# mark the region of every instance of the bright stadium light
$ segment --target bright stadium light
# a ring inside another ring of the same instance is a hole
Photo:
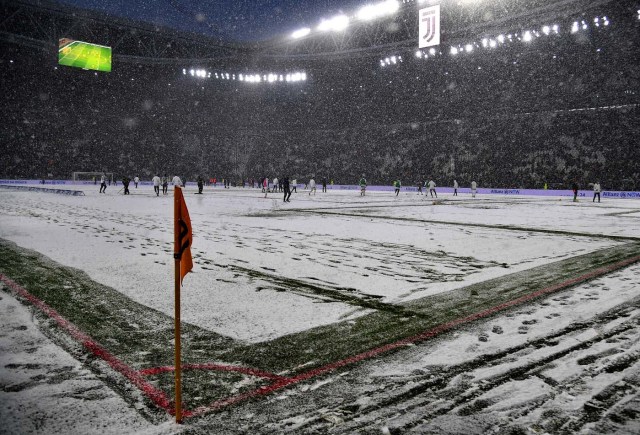
[[[581,22],[582,26],[583,31],[584,30],[587,30],[588,28],[588,27],[587,23],[583,20]]]
[[[181,70],[183,71],[183,75],[186,75],[187,73],[186,69]]]
[[[466,44],[465,46],[465,50],[468,54],[469,53],[473,51],[473,45],[471,44]]]
[[[457,55],[458,53],[458,49],[455,47],[451,47],[450,52],[451,55]]]
[[[195,76],[195,71],[196,70],[192,69],[189,71],[191,76]]]
[[[552,29],[557,35],[559,32],[559,25],[555,24],[556,25],[553,25]]]
[[[358,12],[356,16],[359,20],[367,21],[375,19],[384,16],[393,14],[398,11],[400,5],[397,0],[387,0],[377,4],[363,6]]]
[[[435,56],[436,52],[435,48],[430,48],[429,53],[430,55]]]
[[[551,28],[550,27],[545,25],[544,27],[543,25],[542,31],[545,35],[549,35],[551,31]]]
[[[524,42],[528,42],[532,41],[532,35],[530,31],[525,31],[523,36],[523,40]]]
[[[318,31],[341,31],[347,28],[349,23],[349,18],[344,15],[339,15],[327,20],[323,19],[320,23],[318,27]]]
[[[500,34],[497,39],[499,43],[504,43],[505,41],[505,36],[501,34]]]
[[[579,31],[579,25],[577,21],[572,23],[571,33],[575,33]]]
[[[295,39],[301,38],[308,35],[311,31],[311,29],[309,28],[302,28],[293,32],[291,35],[292,38]]]
[[[487,47],[489,43],[488,38],[483,38],[482,41],[482,45],[484,48],[488,48]]]
[[[492,38],[489,42],[489,47],[491,48],[495,48],[497,46],[497,42],[493,39]]]
[[[418,58],[422,58],[423,54],[422,51],[419,50],[415,52],[415,56]]]
[[[607,17],[605,15],[603,18],[603,24],[604,26],[608,26],[609,25],[609,21]]]

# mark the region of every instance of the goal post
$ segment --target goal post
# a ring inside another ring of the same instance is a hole
[[[72,181],[75,183],[83,183],[85,184],[89,182],[94,182],[94,180],[97,184],[100,180],[103,173],[107,178],[113,182],[114,176],[112,172],[84,172],[78,171],[76,172],[72,172]]]

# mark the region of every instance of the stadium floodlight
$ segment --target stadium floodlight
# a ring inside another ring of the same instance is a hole
[[[244,81],[243,74],[239,74],[239,81]]]
[[[384,67],[386,65],[384,61],[384,60],[381,59],[380,61],[381,65],[381,67]]]
[[[390,58],[392,63],[394,64],[398,63],[397,62],[396,56],[393,56]]]
[[[455,47],[451,47],[450,52],[451,55],[457,55],[458,53],[458,49]]]
[[[306,72],[302,72],[301,75],[302,80],[305,81],[307,80],[307,77]]]
[[[347,28],[349,23],[349,18],[344,15],[339,15],[329,19],[322,19],[318,27],[318,31],[341,31]]]
[[[491,48],[495,48],[497,46],[497,42],[493,39],[490,39],[489,43],[489,47]]]
[[[302,28],[295,31],[291,34],[291,37],[294,39],[298,39],[308,35],[311,31],[311,29],[309,28]]]
[[[187,73],[186,69],[182,68],[184,69],[181,71],[183,71],[183,75],[186,75]]]
[[[583,20],[581,22],[582,26],[583,31],[584,30],[587,30],[588,28],[588,27],[587,23]]]
[[[189,72],[191,76],[195,76],[195,70],[193,69],[192,68]]]
[[[608,26],[609,25],[609,21],[607,17],[605,15],[603,18],[603,24],[604,26]]]
[[[488,38],[483,38],[482,41],[482,46],[485,48],[487,48],[489,43]]]
[[[549,26],[545,25],[544,27],[543,25],[542,31],[545,35],[549,35],[551,31],[551,28]]]
[[[502,34],[500,34],[497,38],[498,42],[500,43],[504,43],[505,41],[505,36]]]
[[[530,31],[525,31],[523,35],[523,41],[528,42],[532,41],[532,35]]]
[[[553,25],[552,29],[557,35],[559,32],[559,25],[555,24],[556,25]]]
[[[571,33],[575,33],[579,31],[579,25],[577,21],[572,23]]]
[[[377,4],[363,6],[357,13],[357,18],[363,21],[368,21],[388,15],[393,14],[398,11],[400,5],[397,0],[387,0]]]
[[[415,56],[418,58],[422,58],[423,55],[422,51],[418,50],[415,52]]]
[[[430,48],[429,53],[430,55],[435,56],[436,52],[435,48]]]
[[[468,54],[469,53],[473,51],[473,45],[471,44],[466,44],[465,46],[465,50]]]

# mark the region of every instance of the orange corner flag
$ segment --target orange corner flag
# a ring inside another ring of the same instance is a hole
[[[192,237],[192,228],[189,213],[183,195],[182,188],[175,188],[174,209],[174,225],[175,235],[174,258],[180,261],[180,283],[182,283],[184,276],[192,270],[193,266],[191,253]]]

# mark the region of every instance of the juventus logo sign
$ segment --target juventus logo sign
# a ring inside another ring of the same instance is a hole
[[[440,43],[440,5],[430,7],[419,10],[419,48],[422,48],[439,45]]]

